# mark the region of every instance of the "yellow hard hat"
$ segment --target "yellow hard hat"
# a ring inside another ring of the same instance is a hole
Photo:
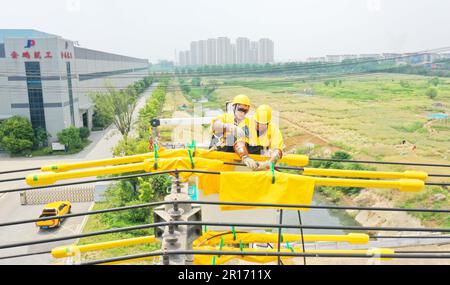
[[[261,124],[267,124],[271,122],[272,116],[272,108],[268,105],[260,105],[256,110],[254,116],[255,121]]]
[[[240,95],[235,96],[232,102],[233,105],[238,104],[246,105],[248,106],[252,105],[250,103],[250,99],[247,97],[249,96],[243,95],[242,94]]]

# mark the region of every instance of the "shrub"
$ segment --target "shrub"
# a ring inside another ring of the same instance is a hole
[[[40,148],[46,145],[47,145],[47,141],[50,136],[46,131],[45,129],[41,128],[38,128],[34,129],[34,147],[36,148]]]
[[[68,150],[79,148],[82,146],[82,140],[80,136],[80,130],[77,128],[72,126],[70,127],[62,130],[61,132],[57,133],[57,136],[60,143],[66,146]]]
[[[86,140],[90,135],[90,131],[89,129],[85,127],[80,127],[82,128],[79,128],[80,137],[82,140]]]
[[[13,154],[17,154],[27,150],[30,151],[33,146],[34,138],[34,134],[31,123],[28,119],[23,117],[15,116],[3,122],[0,126],[0,142],[1,146],[9,152]]]
[[[437,89],[433,87],[431,87],[427,89],[426,94],[430,99],[435,99],[437,97],[438,93]]]

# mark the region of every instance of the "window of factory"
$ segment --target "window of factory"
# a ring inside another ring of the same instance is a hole
[[[44,108],[42,86],[41,77],[40,62],[25,62],[25,66],[27,81],[27,86],[29,102],[30,113],[30,117],[33,128],[42,128],[46,131],[46,126]]]
[[[71,116],[71,120],[72,126],[75,126],[74,107],[73,93],[72,84],[72,80],[71,67],[70,62],[66,62],[67,76],[68,89],[69,101],[70,112]]]

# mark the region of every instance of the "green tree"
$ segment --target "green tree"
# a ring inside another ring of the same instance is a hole
[[[80,130],[77,128],[73,126],[70,127],[62,130],[61,132],[57,133],[57,136],[60,143],[66,146],[66,148],[70,150],[73,149],[80,148],[82,145],[82,140],[80,136]]]
[[[137,99],[136,91],[132,88],[128,88],[124,90],[118,90],[110,85],[106,85],[107,93],[94,93],[90,95],[96,106],[96,111],[107,117],[111,117],[114,124],[125,139],[127,138],[131,130],[132,124],[132,117],[136,107]]]
[[[17,154],[27,150],[31,150],[33,146],[34,138],[34,134],[31,123],[28,119],[23,117],[15,116],[3,122],[0,126],[0,142],[1,146],[9,152],[13,154]]]
[[[50,134],[48,134],[44,128],[39,128],[41,127],[34,129],[34,147],[36,148],[40,148],[46,145],[47,143],[47,141],[50,136]]]
[[[433,87],[431,87],[427,89],[426,94],[430,99],[434,99],[436,98],[438,94],[438,90],[435,88]]]

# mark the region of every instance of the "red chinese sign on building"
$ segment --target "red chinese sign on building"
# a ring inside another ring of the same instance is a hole
[[[71,52],[61,52],[61,58],[64,59],[71,59],[73,57]]]
[[[12,51],[10,55],[12,59],[17,59],[21,58],[30,59],[43,59],[41,58],[48,59],[53,59],[53,55],[51,51],[47,51],[43,53],[39,51],[31,52],[26,51],[21,54],[15,51]],[[61,52],[61,58],[66,59],[71,59],[72,57],[72,53],[68,52]]]

